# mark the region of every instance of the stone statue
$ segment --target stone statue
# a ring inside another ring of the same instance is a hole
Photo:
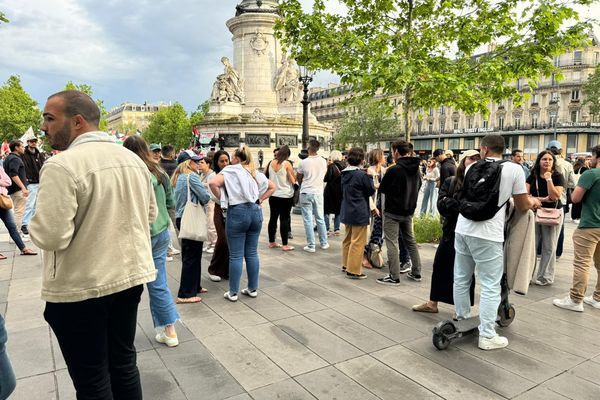
[[[221,61],[225,67],[224,73],[219,75],[215,83],[214,82],[211,98],[214,101],[218,103],[227,102],[234,102],[244,104],[245,98],[243,87],[244,80],[240,78],[239,74],[231,64],[227,57],[223,57]]]
[[[284,103],[294,103],[298,101],[300,97],[301,83],[299,80],[300,75],[296,61],[288,58],[284,56],[282,60],[282,64],[277,73],[275,84],[275,89],[279,97],[279,102]]]
[[[266,39],[263,33],[261,32],[257,29],[255,34],[254,36],[250,41],[250,45],[257,55],[264,55],[268,47],[269,43]]]

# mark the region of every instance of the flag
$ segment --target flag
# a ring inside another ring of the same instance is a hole
[[[25,143],[29,140],[36,139],[35,133],[34,132],[31,126],[29,128],[20,139],[21,142]]]
[[[199,137],[200,133],[199,129],[197,127],[193,127],[192,132],[193,130],[193,134],[195,137]]]

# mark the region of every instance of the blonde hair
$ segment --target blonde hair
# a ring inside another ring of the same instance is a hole
[[[171,180],[171,184],[174,189],[176,186],[179,175],[186,174],[195,173],[195,172],[190,165],[192,161],[190,160],[186,160],[178,165],[172,176]]]
[[[384,152],[383,150],[378,148],[379,149],[374,149],[369,153],[369,157],[368,161],[370,165],[374,166],[385,161]]]
[[[332,151],[331,152],[329,158],[332,162],[335,161],[341,161],[343,157],[342,153],[338,150],[334,150]]]
[[[252,176],[256,178],[256,173],[257,171],[255,163],[254,163],[252,155],[249,148],[245,145],[244,145],[234,151],[234,157],[240,158],[240,164],[249,171]]]

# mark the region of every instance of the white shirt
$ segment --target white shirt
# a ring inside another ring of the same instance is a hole
[[[265,193],[268,188],[268,180],[264,174],[257,172],[255,178],[240,164],[226,166],[220,173],[224,178],[226,193],[226,197],[222,196],[221,201],[222,208],[227,208],[234,205],[246,203],[254,203],[258,200],[260,195]]]
[[[300,193],[311,194],[323,194],[324,186],[324,179],[327,169],[327,164],[325,159],[318,155],[310,156],[300,162],[297,172],[303,175],[300,191]]]
[[[465,236],[470,236],[497,242],[504,242],[504,234],[506,203],[512,196],[527,193],[525,178],[521,166],[510,162],[504,162],[501,168],[501,178],[499,190],[499,195],[498,206],[503,205],[493,218],[485,221],[473,221],[466,218],[459,214],[455,232]],[[469,166],[464,174],[468,173]]]

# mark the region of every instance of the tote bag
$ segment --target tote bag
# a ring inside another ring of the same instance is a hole
[[[206,241],[208,239],[207,220],[203,205],[193,203],[191,199],[190,181],[190,177],[188,173],[187,180],[187,200],[181,220],[180,226],[179,237],[180,239],[184,239],[202,242]]]

